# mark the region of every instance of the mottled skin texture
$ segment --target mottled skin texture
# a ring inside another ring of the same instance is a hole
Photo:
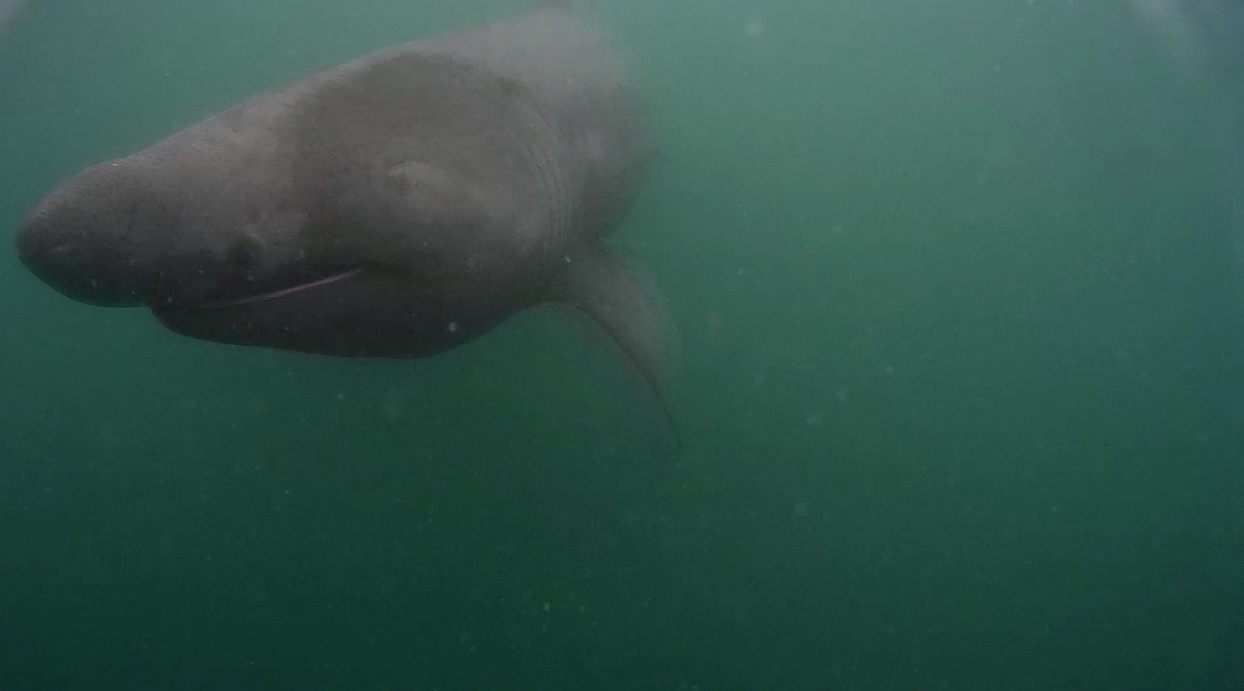
[[[521,309],[548,300],[576,301],[563,293],[567,263],[599,251],[594,241],[614,228],[636,189],[644,158],[644,140],[633,97],[615,55],[590,26],[570,11],[551,9],[485,27],[455,32],[375,53],[249,101],[133,155],[89,169],[64,184],[37,207],[17,236],[19,254],[34,272],[66,295],[98,305],[147,305],[170,330],[208,340],[346,356],[415,356],[435,353],[475,337]]]

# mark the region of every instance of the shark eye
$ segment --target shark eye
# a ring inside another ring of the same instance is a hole
[[[239,240],[227,251],[226,258],[229,263],[240,270],[248,273],[253,270],[258,262],[259,256],[259,248],[253,241],[247,240]]]

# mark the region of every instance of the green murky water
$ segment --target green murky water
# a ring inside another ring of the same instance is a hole
[[[144,312],[82,307],[46,289],[4,252],[0,279],[0,691],[68,690],[863,689],[1244,689],[1244,309],[1239,127],[1244,76],[1223,5],[1115,1],[600,2],[593,9],[630,55],[663,151],[619,237],[660,279],[683,330],[680,395],[686,450],[675,460],[653,452],[646,409],[604,350],[547,314],[526,314],[461,350],[423,362],[346,362],[194,342],[165,332]],[[515,14],[521,2],[32,0],[0,34],[0,228],[10,234],[40,195],[78,167],[132,150],[304,71],[452,26]]]

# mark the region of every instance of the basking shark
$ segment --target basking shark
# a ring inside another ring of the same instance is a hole
[[[134,154],[93,166],[64,182],[37,205],[15,236],[18,256],[37,277],[70,298],[93,305],[146,307],[173,332],[204,340],[334,356],[390,358],[430,356],[477,338],[519,311],[544,303],[567,305],[592,318],[662,401],[676,337],[652,282],[605,242],[636,194],[650,150],[636,98],[619,57],[588,21],[566,6],[547,6],[513,19],[435,36],[373,53],[244,102]]]

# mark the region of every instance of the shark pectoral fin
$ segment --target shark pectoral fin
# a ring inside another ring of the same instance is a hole
[[[677,331],[654,281],[644,270],[606,247],[595,245],[567,255],[549,302],[567,305],[588,316],[615,347],[613,353],[643,380],[645,390],[661,411],[676,445],[681,449],[681,442],[672,404],[672,384],[677,370],[680,340]]]

